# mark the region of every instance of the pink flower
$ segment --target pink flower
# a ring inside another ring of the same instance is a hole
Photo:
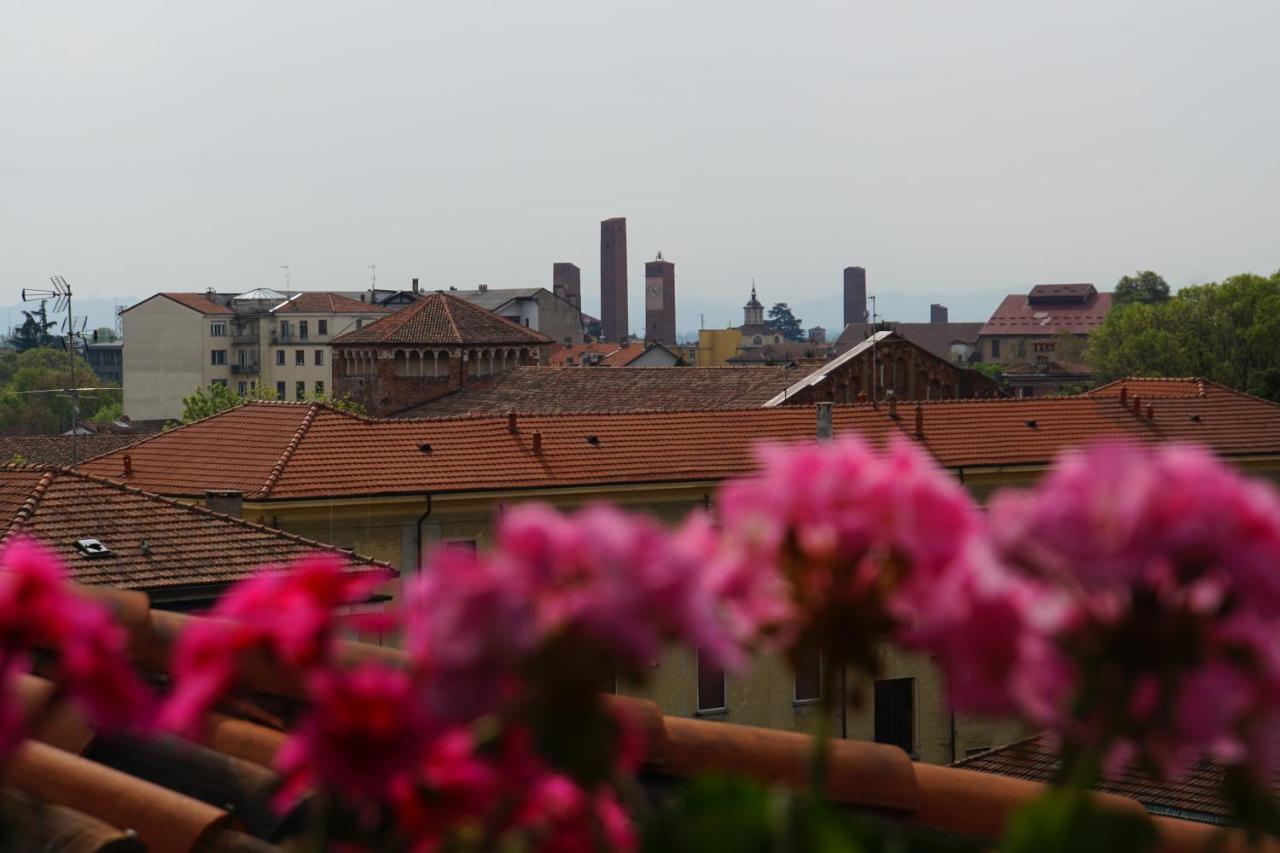
[[[418,577],[404,585],[406,647],[423,676],[425,692],[429,693],[434,713],[448,719],[467,721],[497,709],[515,690],[516,670],[535,643],[535,626],[529,579],[489,558],[453,547],[437,551],[424,565]]]
[[[105,608],[75,594],[57,557],[29,539],[17,538],[0,551],[0,692],[0,755],[21,739],[24,728],[20,710],[12,701],[12,677],[28,668],[30,649],[52,651],[57,665],[56,676],[62,687],[81,704],[97,724],[115,730],[144,725],[150,720],[151,697],[128,660],[126,632],[114,623]]]
[[[177,683],[161,716],[163,726],[188,734],[198,731],[200,717],[236,684],[243,658],[252,651],[266,651],[277,663],[303,677],[330,657],[335,639],[335,607],[364,600],[385,577],[379,574],[354,575],[345,572],[341,561],[329,555],[318,554],[302,558],[288,568],[268,568],[232,587],[210,612],[209,619],[192,625],[179,638],[173,653],[172,669]]]
[[[698,531],[672,539],[656,522],[604,506],[591,506],[569,517],[544,506],[523,505],[505,514],[498,528],[498,552],[494,557],[510,575],[523,580],[533,603],[539,638],[571,633],[597,644],[635,671],[641,671],[659,655],[664,640],[674,640],[713,648],[730,660],[735,641],[724,633],[725,622],[704,572],[707,541]]]
[[[991,524],[999,555],[1031,581],[1046,586],[1067,602],[1068,617],[1047,628],[1059,653],[1070,661],[1070,677],[1055,706],[1059,729],[1067,743],[1090,749],[1117,750],[1108,761],[1114,766],[1130,753],[1173,776],[1207,752],[1228,761],[1272,751],[1275,700],[1280,699],[1280,572],[1280,499],[1270,487],[1245,480],[1207,452],[1196,448],[1103,445],[1064,455],[1036,489],[1023,493],[1002,492],[992,501]]]
[[[724,485],[717,498],[727,549],[759,574],[772,565],[786,577],[801,625],[799,641],[813,641],[850,659],[870,660],[872,644],[884,631],[919,621],[921,604],[965,556],[967,544],[982,533],[981,517],[968,494],[935,466],[910,440],[894,438],[884,453],[875,451],[859,437],[850,437],[828,444],[773,445],[760,449],[760,472]]]
[[[276,765],[284,780],[280,796],[287,803],[306,787],[320,786],[357,801],[378,802],[384,799],[402,776],[416,769],[424,744],[431,742],[432,730],[415,697],[412,682],[404,671],[368,663],[348,672],[333,669],[318,672],[310,678],[308,713],[278,755]]]

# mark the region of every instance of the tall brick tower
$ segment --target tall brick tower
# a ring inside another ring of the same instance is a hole
[[[843,272],[844,302],[844,324],[868,322],[867,308],[866,273],[864,268],[855,266],[845,268]]]
[[[580,270],[575,264],[567,262],[556,262],[553,266],[553,293],[581,310],[581,293]]]
[[[626,218],[618,217],[601,221],[601,313],[602,339],[616,343],[628,334]]]
[[[646,342],[657,342],[669,345],[676,344],[676,320],[674,263],[663,259],[660,251],[656,259],[645,264],[645,301],[646,317],[645,338]]]

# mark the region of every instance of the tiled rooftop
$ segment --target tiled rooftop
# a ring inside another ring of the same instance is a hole
[[[272,314],[291,313],[337,313],[341,314],[386,313],[390,311],[388,307],[360,301],[337,293],[327,292],[303,292],[296,295],[272,309]]]
[[[212,300],[200,293],[165,292],[158,295],[174,301],[191,309],[204,314],[234,314],[233,309]]]
[[[1217,393],[1237,393],[1223,385],[1199,378],[1147,378],[1143,377],[1117,380],[1087,391],[1088,396],[1107,397],[1118,397],[1122,388],[1129,394],[1136,394],[1145,399],[1157,398],[1206,396],[1210,391]]]
[[[982,328],[980,334],[986,336],[1023,335],[1050,336],[1062,333],[1085,334],[1101,326],[1112,305],[1112,293],[1097,293],[1082,302],[1069,302],[1033,304],[1027,294],[1012,294],[1007,296]]]
[[[458,391],[398,414],[402,417],[432,417],[471,414],[505,415],[509,410],[529,414],[654,411],[681,411],[694,409],[745,408],[760,406],[806,372],[779,367],[637,368],[610,370],[591,368],[518,367],[501,374],[475,381]]]
[[[357,330],[349,332],[334,339],[333,344],[385,344],[430,345],[490,344],[533,345],[551,343],[550,338],[446,292],[437,291],[424,295],[416,301]]]
[[[554,367],[571,366],[582,366],[584,355],[597,357],[598,361],[592,363],[592,366],[605,367],[624,367],[645,353],[649,349],[645,344],[638,342],[623,344],[608,342],[593,342],[591,343],[563,344],[554,344],[550,350],[548,363]]]
[[[64,435],[43,435],[39,436],[0,436],[0,464],[27,463],[45,465],[73,465],[73,437]],[[82,461],[136,442],[147,434],[129,434],[95,433],[75,437],[75,461]]]
[[[754,466],[753,448],[762,441],[808,441],[815,433],[815,410],[807,406],[706,411],[520,415],[512,432],[505,416],[380,420],[361,418],[314,404],[254,402],[150,438],[85,463],[83,470],[162,494],[202,496],[206,489],[237,489],[254,500],[495,490],[581,485],[716,480],[749,472]],[[923,445],[947,468],[1049,463],[1061,450],[1102,438],[1148,442],[1198,442],[1225,456],[1280,454],[1280,405],[1208,383],[1206,395],[1154,399],[1150,416],[1112,397],[958,400],[921,403]],[[915,436],[915,406],[903,403],[894,419],[887,405],[855,404],[834,407],[835,435],[858,433],[877,441],[892,433]],[[129,454],[132,474],[124,474],[124,455]],[[634,371],[598,371],[609,375]]]
[[[65,561],[77,582],[146,591],[159,600],[179,597],[208,598],[193,587],[217,587],[239,580],[263,564],[278,564],[315,551],[328,550],[350,559],[355,570],[371,570],[387,566],[362,557],[352,557],[334,547],[163,498],[67,469],[28,467],[0,467],[0,542],[20,531],[43,542]],[[97,539],[113,552],[108,557],[90,557],[81,552],[76,544],[79,539]]]
[[[1232,809],[1221,793],[1225,768],[1219,763],[1206,760],[1195,765],[1179,780],[1159,780],[1133,766],[1116,775],[1105,778],[1096,786],[1097,790],[1138,800],[1150,813],[1189,820],[1218,824],[1231,823]],[[981,753],[957,763],[958,767],[1040,783],[1051,783],[1056,779],[1060,766],[1058,749],[1047,735],[1038,735],[1006,746]]]
[[[916,323],[890,322],[887,326],[898,335],[948,362],[952,361],[951,347],[953,342],[973,346],[985,323],[976,322]],[[845,326],[833,345],[839,353],[860,343],[873,333],[873,326],[869,323],[852,323]]]

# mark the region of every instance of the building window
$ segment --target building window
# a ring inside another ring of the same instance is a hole
[[[795,662],[794,701],[798,703],[814,702],[821,699],[822,693],[822,658],[819,647],[807,647],[797,651]]]
[[[715,664],[705,655],[700,650],[697,654],[697,709],[698,713],[721,712],[727,710],[726,683],[724,670]]]
[[[306,385],[305,381],[295,381],[295,399],[300,401],[306,398]]]
[[[284,400],[286,396],[286,383],[283,381],[277,381],[276,386],[276,394],[278,400]]]
[[[754,345],[762,345],[762,337],[757,335],[758,336],[754,336],[753,341]]]
[[[211,365],[225,365],[227,362],[227,350],[211,350]]]
[[[325,385],[324,381],[315,381],[314,386],[314,392],[316,397],[319,398],[323,397],[325,393]]]
[[[874,687],[874,738],[876,742],[896,745],[909,754],[914,754],[914,678],[897,678],[876,681]]]
[[[211,384],[220,386],[227,387],[227,381],[224,377],[220,379],[213,379]]]
[[[295,350],[295,366],[305,366],[306,362],[305,357],[305,350]]]
[[[327,320],[321,318],[318,322],[318,335],[322,336],[326,336],[328,334],[327,325]]]
[[[214,337],[225,337],[227,333],[227,326],[225,322],[216,322],[210,324],[210,335]]]
[[[238,395],[242,397],[246,395],[247,391],[247,381],[239,381],[237,387],[237,391]]]
[[[363,322],[363,318],[357,318],[356,321],[356,328],[357,330],[362,328]]]
[[[1055,343],[1051,341],[1046,342],[1034,342],[1034,351],[1038,353],[1045,352],[1055,352]]]
[[[283,319],[280,323],[280,336],[282,341],[286,341],[289,340],[291,333],[289,321]]]
[[[281,366],[285,365],[285,360],[286,358],[284,349],[278,349],[276,352],[276,365]]]
[[[309,335],[309,322],[304,320],[298,322],[299,332],[299,338],[304,341],[308,339]]]
[[[325,362],[324,357],[324,349],[316,349],[314,352],[314,364],[317,366],[323,366]]]
[[[1000,339],[992,339],[990,342],[990,354],[993,359],[1000,357]]]

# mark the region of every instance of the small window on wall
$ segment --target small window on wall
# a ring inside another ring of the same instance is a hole
[[[286,383],[283,381],[277,381],[276,386],[276,394],[278,400],[284,400],[286,397]]]
[[[284,349],[277,349],[276,352],[276,365],[281,366],[285,365],[286,357]]]
[[[227,350],[211,350],[211,365],[225,365],[227,362]]]
[[[247,381],[239,381],[237,387],[237,391],[238,395],[242,397],[246,395],[247,391]]]
[[[725,671],[714,663],[702,652],[697,653],[697,712],[702,713],[723,712],[727,710],[727,696]]]
[[[323,366],[325,362],[323,349],[316,349],[314,352],[314,364],[317,366]]]
[[[874,687],[874,738],[876,742],[896,745],[909,754],[914,754],[914,678],[897,678],[876,681]]]
[[[308,321],[299,321],[299,335],[300,339],[304,340],[308,339]]]
[[[225,378],[220,378],[218,379],[213,379],[211,384],[216,385],[226,388],[228,383]]]
[[[225,322],[216,322],[210,324],[210,335],[216,337],[225,337],[227,333],[227,326]]]
[[[295,381],[295,399],[299,401],[303,400],[306,395],[306,381]]]
[[[992,339],[990,342],[990,350],[992,359],[1000,357],[1000,339]]]
[[[295,366],[305,366],[306,362],[305,354],[305,350],[295,350]]]
[[[321,318],[318,322],[318,335],[322,336],[326,336],[328,334],[327,325],[327,320]]]
[[[323,397],[325,393],[325,385],[324,381],[316,381],[314,385],[315,390],[314,391],[316,397]]]
[[[805,648],[798,651],[794,664],[795,669],[794,698],[795,703],[809,703],[819,701],[822,695],[822,657],[819,648]]]

